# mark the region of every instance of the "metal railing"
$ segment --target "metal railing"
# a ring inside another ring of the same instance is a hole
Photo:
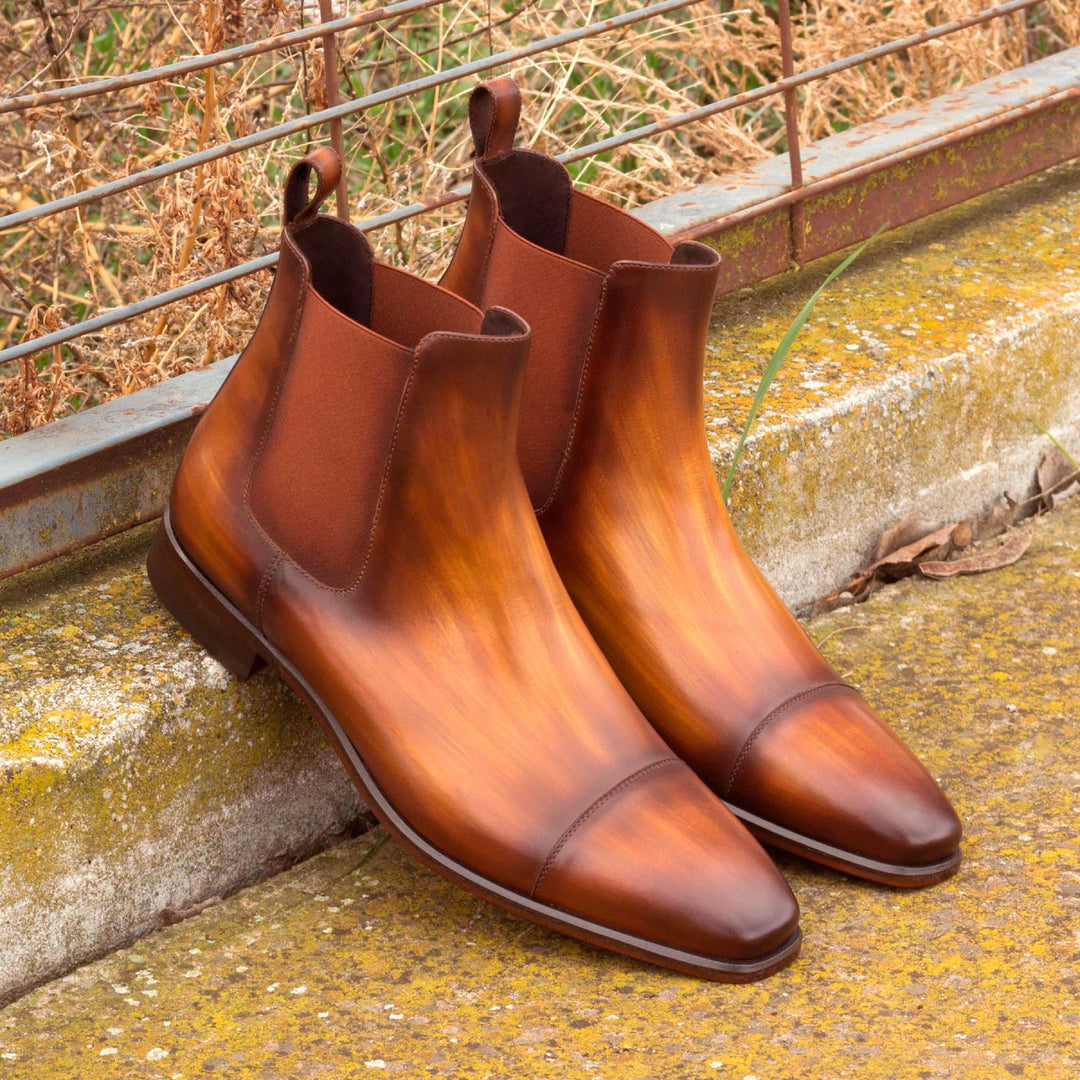
[[[997,76],[807,145],[799,141],[799,89],[841,72],[998,19],[1019,16],[1047,0],[1013,0],[800,72],[795,62],[790,0],[778,0],[780,79],[569,150],[559,156],[564,163],[580,161],[771,98],[784,113],[786,165],[771,158],[726,178],[646,204],[635,212],[674,239],[710,237],[721,250],[720,290],[730,291],[859,242],[880,229],[909,222],[1080,155],[1080,47],[1029,64]],[[186,439],[233,362],[228,358],[0,442],[0,579],[160,515]],[[688,7],[701,0],[665,0],[349,100],[339,99],[337,36],[441,6],[448,0],[407,0],[345,18],[332,18],[331,0],[319,0],[320,24],[126,75],[0,99],[0,126],[27,110],[82,101],[316,41],[324,48],[325,109],[199,151],[0,217],[0,229],[37,230],[42,220],[154,184],[212,161],[323,126],[340,152],[345,118],[418,92],[479,75],[505,64]],[[0,365],[75,344],[76,340],[275,265],[276,251],[96,315],[0,351]],[[394,225],[468,198],[468,185],[458,185],[356,223],[363,231]],[[337,191],[339,216],[348,217],[345,184]]]
[[[691,6],[702,0],[665,0],[346,101],[340,101],[334,50],[338,34],[442,5],[447,0],[407,0],[350,17],[333,19],[329,0],[320,0],[321,24],[122,76],[0,99],[0,115],[106,95],[138,85],[162,81],[318,39],[323,42],[328,107],[104,183],[0,217],[0,232],[98,202],[231,155],[325,125],[335,146],[342,147],[342,118],[457,80],[467,79],[515,61]],[[804,180],[798,118],[798,88],[843,71],[1033,7],[1045,0],[1012,0],[803,72],[795,72],[790,0],[778,0],[782,79],[591,143],[558,156],[565,164],[588,158],[775,96],[783,101],[790,183],[787,191],[766,197],[687,233],[694,236],[736,226],[775,210],[790,207],[790,256],[797,263],[804,261],[806,230],[804,207],[809,198],[860,178],[1080,96],[1076,85],[1054,93],[1041,92],[1031,101],[1006,103],[992,116],[959,122],[952,131],[937,132],[933,138],[844,167],[808,183]],[[0,351],[0,364],[36,354],[267,268],[278,260],[275,252],[105,312]],[[357,223],[362,230],[372,230],[403,221],[467,198],[466,184]],[[343,186],[338,192],[338,211],[345,217],[349,206]]]

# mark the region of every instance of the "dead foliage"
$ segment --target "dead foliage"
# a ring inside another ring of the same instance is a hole
[[[1080,492],[1080,471],[1068,456],[1055,446],[1042,457],[1036,471],[1035,494],[1020,503],[1006,493],[984,515],[934,528],[911,512],[879,536],[872,564],[852,578],[844,588],[813,603],[799,615],[812,616],[864,601],[887,584],[915,575],[936,581],[963,575],[983,573],[1014,564],[1025,554],[1033,538],[1033,526],[1017,524],[1021,519],[1051,511],[1064,500]],[[1004,540],[995,544],[988,543],[1004,535]]]
[[[214,161],[192,172],[0,234],[0,347],[213,273],[274,249],[282,174],[316,133]],[[313,42],[216,69],[68,105],[0,116],[0,214],[28,207],[317,109],[325,103],[320,45]],[[709,0],[689,10],[520,62],[512,68],[529,95],[521,133],[524,143],[557,152],[777,79],[781,75],[775,0],[745,0],[749,12],[725,23],[718,16],[731,5]],[[318,18],[314,0],[171,0],[167,3],[109,0],[0,0],[0,96],[109,76],[283,31]],[[251,332],[268,280],[259,274],[0,370],[0,438],[234,352]],[[800,133],[809,141],[1080,42],[1080,7],[1072,0],[1049,0],[1036,8],[843,73],[801,90]],[[626,1],[467,0],[341,36],[338,75],[344,97],[353,97],[635,6]],[[470,144],[462,122],[471,79],[357,115],[346,121],[352,215],[365,218],[451,186],[468,176]],[[722,174],[785,148],[781,103],[772,99],[678,130],[573,169],[586,188],[631,205]],[[984,0],[900,0],[883,6],[855,0],[806,0],[795,9],[796,52],[800,66],[815,66],[984,6]],[[381,256],[432,277],[444,266],[462,212],[459,205],[375,235]],[[336,15],[361,11],[361,0],[337,0]]]
[[[1074,461],[1056,445],[1044,456],[1037,470],[1038,505],[1040,510],[1051,510],[1062,501],[1080,493],[1080,471]]]

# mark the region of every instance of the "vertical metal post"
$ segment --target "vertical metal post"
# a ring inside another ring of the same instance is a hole
[[[1023,9],[1016,12],[1015,15],[1017,30],[1020,37],[1022,53],[1022,62],[1025,66],[1031,62],[1031,53],[1028,35],[1028,27],[1027,23],[1028,9]]]
[[[792,191],[803,187],[800,138],[798,128],[798,105],[796,87],[783,90],[786,133]],[[782,74],[785,79],[794,75],[793,47],[790,0],[779,0],[778,8],[782,66]],[[790,211],[791,250],[793,260],[797,266],[802,264],[805,245],[805,215],[803,202],[798,200],[791,204]]]
[[[338,81],[336,39],[335,33],[331,32],[323,37],[324,77],[327,107],[332,107],[340,104],[340,89]],[[346,171],[343,167],[336,192],[336,203],[338,217],[349,222],[349,215]],[[341,117],[329,120],[329,126],[332,146],[344,163],[343,122]],[[332,0],[319,0],[320,18],[324,23],[334,18]]]

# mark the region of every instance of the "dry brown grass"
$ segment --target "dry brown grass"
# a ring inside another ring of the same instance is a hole
[[[0,234],[0,347],[242,262],[275,247],[281,177],[307,143],[295,139],[232,157],[85,208]],[[0,117],[0,214],[33,205],[324,106],[321,52],[313,43],[183,79],[55,108]],[[774,0],[745,0],[749,12],[724,22],[718,16],[733,5],[707,0],[686,12],[518,63],[513,69],[529,97],[522,134],[526,142],[553,153],[775,79],[781,74]],[[316,20],[317,2],[294,0],[0,0],[0,96],[146,67]],[[266,285],[265,274],[214,290],[0,371],[0,435],[19,432],[81,407],[133,390],[236,351],[250,332]],[[1080,41],[1080,6],[1072,0],[1048,0],[1035,14],[998,21],[809,86],[802,95],[801,134],[811,140]],[[342,93],[352,97],[634,6],[627,0],[467,0],[340,38]],[[451,186],[468,175],[470,145],[462,124],[468,81],[353,117],[346,124],[352,214],[361,219]],[[574,168],[585,185],[630,206],[783,150],[783,117],[771,99]],[[816,65],[984,6],[984,0],[895,0],[884,14],[862,0],[808,0],[796,7],[798,64]],[[382,256],[432,277],[446,261],[462,209],[454,207],[373,235]],[[338,0],[339,15],[363,10],[359,0]]]

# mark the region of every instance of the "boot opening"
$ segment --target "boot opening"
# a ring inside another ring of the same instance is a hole
[[[671,265],[689,265],[712,266],[720,261],[720,255],[716,250],[696,241],[683,241],[677,245],[671,259]]]
[[[323,299],[348,318],[402,347],[411,349],[425,336],[434,331],[471,334],[479,332],[482,314],[476,307],[447,291],[399,269],[375,262],[370,244],[364,234],[336,218],[320,215],[308,225],[290,235],[310,266],[312,287]]]
[[[490,308],[485,312],[481,326],[480,332],[483,336],[500,337],[519,337],[529,334],[530,329],[527,323],[520,316],[506,308],[496,306]]]
[[[497,192],[502,215],[509,227],[530,242],[555,253],[562,255],[566,244],[571,194],[571,180],[562,164],[549,157],[525,150],[516,150],[502,158],[483,164],[484,171]]]
[[[290,235],[310,266],[312,287],[331,305],[351,319],[363,325],[369,325],[373,298],[373,253],[367,238],[357,230],[337,219],[320,215],[309,224]]]
[[[512,230],[533,244],[606,273],[614,262],[625,260],[668,263],[672,254],[671,245],[655,230],[624,211],[573,189],[569,175],[561,163],[549,157],[526,150],[517,150],[499,159],[482,164],[485,174],[496,190],[502,217]]]

